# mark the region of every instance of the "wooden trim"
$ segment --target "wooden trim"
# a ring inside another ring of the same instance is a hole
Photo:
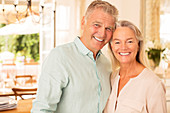
[[[146,38],[146,27],[145,29],[146,25],[146,0],[141,0],[140,3],[141,4],[140,9],[141,9],[140,12],[140,28],[144,38],[145,36]]]

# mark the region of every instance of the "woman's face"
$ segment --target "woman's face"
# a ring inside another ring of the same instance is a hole
[[[136,56],[139,49],[138,42],[138,41],[135,36],[135,33],[130,28],[126,27],[119,27],[114,31],[111,43],[111,47],[114,54],[117,59],[120,63],[120,64],[124,64],[136,62]]]

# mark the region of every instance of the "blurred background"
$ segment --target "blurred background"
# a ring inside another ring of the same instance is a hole
[[[74,40],[76,36],[80,36],[81,33],[80,26],[81,19],[83,16],[87,7],[93,0],[0,0],[0,81],[2,81],[0,84],[1,89],[13,87],[15,84],[17,75],[30,75],[32,76],[31,80],[36,82],[40,73],[42,63],[52,48],[53,48],[61,44],[67,43]],[[162,79],[166,86],[167,90],[167,95],[168,111],[170,108],[170,53],[170,11],[170,0],[104,0],[109,2],[117,7],[119,11],[119,20],[128,20],[135,24],[142,32],[144,37],[146,38],[146,50],[152,70]],[[107,55],[107,48],[105,47],[102,51]],[[8,81],[15,81],[13,83]],[[23,82],[21,79],[21,85]],[[24,80],[24,85],[26,82]]]

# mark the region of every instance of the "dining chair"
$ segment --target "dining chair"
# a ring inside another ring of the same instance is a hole
[[[12,89],[13,93],[14,92],[15,99],[17,100],[18,95],[22,100],[24,100],[23,95],[36,95],[37,89],[36,87],[15,87],[13,88]]]
[[[19,85],[18,86],[24,86],[25,85],[26,86],[27,83],[31,84],[32,85],[33,82],[33,76],[32,75],[17,75],[15,76],[15,80],[14,80],[15,86]],[[23,79],[21,80],[21,79]],[[22,81],[22,82],[21,82]]]

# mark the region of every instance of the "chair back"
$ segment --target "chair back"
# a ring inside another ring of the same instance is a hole
[[[16,87],[12,88],[13,93],[14,91],[15,98],[17,101],[17,96],[21,97],[21,99],[25,99],[21,96],[26,95],[35,95],[37,91],[37,88],[33,87]]]
[[[16,74],[15,79],[14,81],[16,86],[18,85],[19,86],[23,86],[29,83],[30,84],[32,85],[33,77],[32,75],[17,75]],[[21,81],[21,79],[22,79],[22,80]]]

